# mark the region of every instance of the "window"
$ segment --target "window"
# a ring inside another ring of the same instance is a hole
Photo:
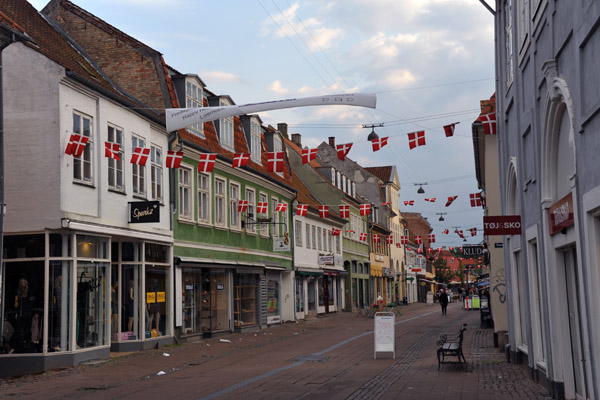
[[[269,225],[265,223],[261,223],[260,226],[260,234],[264,236],[268,236],[268,233]],[[265,203],[269,200],[267,200],[267,195],[263,193],[260,193],[259,196],[259,202],[261,203]]]
[[[276,152],[282,152],[283,150],[281,137],[276,134],[274,135],[273,136],[273,151]],[[283,176],[283,171],[279,172],[276,172],[278,175]]]
[[[226,227],[226,198],[225,200],[226,194],[226,184],[224,179],[220,178],[215,178],[214,188],[215,192],[215,226]]]
[[[210,185],[210,175],[199,173],[198,176],[198,221],[204,223],[211,224],[210,216],[211,218]]]
[[[231,151],[234,151],[234,124],[233,117],[221,118],[219,122],[220,127],[219,138],[221,146]],[[220,103],[221,106],[227,106],[231,105],[227,100],[221,100]]]
[[[240,229],[240,212],[238,212],[238,204],[240,197],[240,188],[239,184],[230,182],[229,189],[230,214],[230,229]]]
[[[119,151],[118,153],[119,161],[112,158],[108,158],[108,184],[111,189],[120,191],[124,191],[123,166],[123,161],[124,157],[123,150],[123,130],[109,125],[108,128],[107,142],[114,143],[119,145]]]
[[[73,116],[73,133],[85,136],[89,138],[89,139],[80,158],[74,157],[74,163],[73,161],[74,172],[73,176],[74,180],[88,183],[92,183],[93,176],[92,174],[93,150],[92,123],[92,118],[83,114],[74,111]]]
[[[187,167],[181,166],[178,172],[179,177],[178,181],[179,191],[179,217],[185,219],[192,219],[191,209],[192,210],[191,204],[192,200],[191,196],[192,186],[192,175],[191,169]]]
[[[341,236],[336,236],[336,253],[339,254],[341,253]]]
[[[203,107],[203,88],[190,81],[186,81],[186,108],[199,108]],[[203,123],[199,123],[186,127],[191,131],[204,138]]]
[[[505,0],[504,14],[505,22],[505,32],[506,70],[506,87],[508,87],[512,84],[513,78],[513,46],[512,41],[513,37],[512,24],[512,0]]]
[[[323,249],[326,253],[328,251],[327,244],[327,229],[325,228],[323,228]]]
[[[151,147],[151,155],[150,159],[151,163],[151,182],[152,200],[162,200],[163,198],[162,168],[162,149],[159,147],[152,144]]]
[[[528,38],[529,30],[529,0],[521,0],[518,4],[519,9],[517,14],[518,26],[518,37],[519,53],[526,43]]]
[[[138,165],[136,164],[132,164],[133,193],[141,196],[145,196],[145,166]],[[145,140],[141,138],[136,136],[132,136],[132,151],[137,147],[145,148]]]
[[[336,171],[336,185],[341,191],[342,185],[342,177],[340,172],[338,171]]]
[[[330,253],[334,253],[333,242],[332,238],[333,238],[331,231],[329,231],[328,234],[328,248]]]
[[[259,123],[253,119],[251,122],[251,141],[250,145],[251,157],[256,163],[261,163],[261,136],[262,131]]]
[[[255,213],[255,193],[254,189],[246,188],[246,196],[244,199],[248,201],[248,205],[246,215],[255,221],[257,217]],[[246,226],[247,232],[254,233],[256,232],[256,224],[251,224]]]
[[[316,226],[312,225],[311,238],[312,236],[312,249],[316,250],[317,249],[316,232]]]
[[[311,229],[309,224],[307,223],[306,222],[305,228],[306,248],[309,249],[311,248]]]
[[[302,222],[297,220],[298,221],[295,221],[294,231],[295,235],[295,243],[296,247],[302,247],[303,243],[302,242]]]
[[[273,217],[272,218],[273,225],[272,226],[272,237],[276,237],[280,236],[280,232],[279,217],[279,212],[275,212],[278,202],[279,201],[275,198],[271,198],[271,212]]]
[[[323,250],[322,249],[322,245],[323,245],[321,233],[322,229],[323,228],[319,227],[317,229],[318,248],[319,251]]]

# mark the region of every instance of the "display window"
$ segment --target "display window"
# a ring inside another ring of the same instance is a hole
[[[256,325],[257,323],[257,276],[253,274],[235,274],[234,279],[234,326],[237,328],[241,328]]]
[[[280,279],[279,275],[274,274],[270,273],[271,274],[267,274],[267,322],[268,324],[280,322],[281,321],[280,312],[279,305],[280,307]]]
[[[305,307],[304,284],[304,279],[300,276],[296,276],[295,282],[296,298],[296,312],[302,313],[305,311]]]
[[[69,324],[70,319],[71,301],[70,295],[72,262],[67,260],[61,261],[50,261],[50,286],[48,294],[49,311],[48,320],[48,351],[55,352],[72,350],[71,347]]]
[[[202,291],[202,276],[200,268],[184,268],[182,272],[182,305],[183,317],[182,330],[184,334],[187,334],[202,333],[202,299],[201,295]]]
[[[79,261],[77,265],[77,291],[76,334],[76,342],[79,348],[85,348],[105,345],[109,345],[108,330],[108,322],[105,316],[109,315],[110,304],[109,306],[110,292],[108,283],[108,263]]]
[[[117,284],[114,290],[117,294],[120,289],[121,303],[122,305],[120,309],[121,313],[120,323],[121,329],[121,334],[117,336],[116,340],[135,340],[145,337],[141,333],[141,326],[140,305],[142,304],[141,273],[141,265],[137,264],[121,264],[121,276],[119,281],[123,284]]]
[[[202,327],[203,333],[209,333],[229,330],[229,298],[230,294],[229,281],[229,276],[225,271],[219,270],[204,270],[202,278],[202,290],[201,294],[202,302]]]
[[[161,265],[149,264],[146,267],[146,279],[145,283],[146,291],[145,296],[146,310],[145,337],[148,338],[162,336],[168,334],[167,329],[167,322],[166,313],[167,307],[166,303],[167,295],[170,286],[168,272],[170,267]]]

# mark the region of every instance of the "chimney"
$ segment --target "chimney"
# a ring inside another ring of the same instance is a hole
[[[288,136],[288,127],[287,123],[278,123],[277,125],[277,129],[286,139],[290,138]]]
[[[329,144],[331,147],[335,147],[335,137],[329,137]]]
[[[301,134],[297,133],[293,133],[292,135],[291,133],[291,138],[292,142],[296,144],[298,147],[302,148],[301,141]]]

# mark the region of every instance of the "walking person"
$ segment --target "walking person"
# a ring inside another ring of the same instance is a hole
[[[449,302],[448,296],[445,289],[442,289],[442,292],[439,297],[439,302],[441,306],[442,314],[442,315],[446,315],[448,302]]]

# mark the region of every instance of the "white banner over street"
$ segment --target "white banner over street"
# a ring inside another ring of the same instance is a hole
[[[372,108],[376,107],[376,94],[337,94],[332,95],[297,98],[241,105],[195,108],[184,108],[166,109],[166,127],[169,132],[177,130],[195,124],[227,117],[249,114],[265,111],[290,108],[310,106],[333,105],[345,105]]]

